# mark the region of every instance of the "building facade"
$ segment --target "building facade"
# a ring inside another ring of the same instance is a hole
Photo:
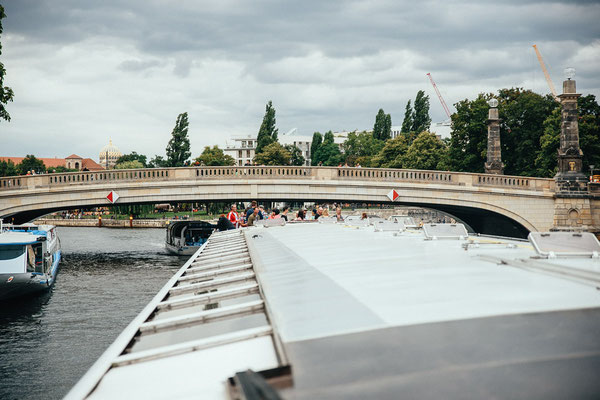
[[[233,157],[235,161],[235,165],[240,166],[253,165],[253,160],[256,154],[257,138],[251,135],[246,136],[239,136],[231,137],[227,142],[224,153]],[[310,165],[310,148],[312,140],[311,137],[296,135],[280,135],[278,138],[278,142],[283,145],[293,145],[300,149],[305,160],[305,165]]]

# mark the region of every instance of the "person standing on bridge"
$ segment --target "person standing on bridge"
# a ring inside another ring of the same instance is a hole
[[[227,219],[236,227],[234,228],[238,228],[241,226],[247,226],[241,219],[240,215],[237,212],[237,205],[232,203],[230,212],[227,215]]]

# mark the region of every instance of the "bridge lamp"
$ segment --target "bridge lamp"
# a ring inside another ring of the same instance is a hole
[[[564,69],[564,73],[565,77],[569,80],[573,79],[575,76],[575,68],[569,67],[568,67]]]
[[[591,176],[595,175],[594,174],[594,171],[595,165],[589,165],[590,170],[591,172]]]
[[[487,103],[491,108],[496,108],[498,105],[498,100],[494,98],[490,99]]]

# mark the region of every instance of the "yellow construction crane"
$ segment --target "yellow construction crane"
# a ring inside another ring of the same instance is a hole
[[[546,80],[548,84],[552,94],[553,98],[557,101],[559,101],[559,99],[553,83],[545,65],[542,57],[537,47],[534,43],[533,47],[536,53],[537,58],[543,71]]]

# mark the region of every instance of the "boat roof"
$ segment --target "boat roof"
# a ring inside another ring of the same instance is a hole
[[[403,226],[388,226],[380,232],[373,227],[327,223],[314,223],[252,228],[213,235],[156,296],[78,384],[67,398],[113,398],[126,389],[131,398],[184,397],[202,393],[204,398],[227,398],[237,384],[253,380],[243,373],[249,368],[266,378],[283,366],[291,367],[286,386],[279,391],[283,398],[306,399],[391,398],[540,397],[582,397],[600,392],[600,383],[594,375],[600,365],[600,262],[593,239],[590,250],[578,248],[578,257],[560,253],[544,255],[535,249],[546,244],[501,238],[468,236],[459,224],[426,226],[425,230],[404,230]],[[235,298],[232,291],[248,290]],[[261,290],[252,291],[254,281]]]
[[[0,246],[5,245],[25,245],[39,242],[38,239],[40,237],[46,237],[47,233],[46,231],[41,231],[37,230],[33,231],[28,231],[11,230],[0,233]]]

